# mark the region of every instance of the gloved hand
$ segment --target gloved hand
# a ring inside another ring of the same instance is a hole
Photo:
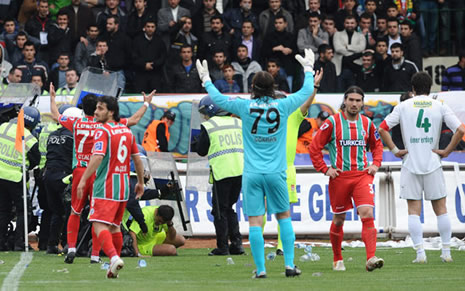
[[[314,63],[314,54],[312,50],[310,49],[305,49],[305,57],[301,57],[303,56],[297,54],[295,57],[297,61],[301,64],[304,70],[304,72],[311,72],[312,74],[314,73],[313,69]]]
[[[202,64],[198,59],[196,62],[196,67],[203,86],[205,87],[205,85],[207,81],[211,81],[211,79],[209,75],[208,64],[206,60],[203,60]]]

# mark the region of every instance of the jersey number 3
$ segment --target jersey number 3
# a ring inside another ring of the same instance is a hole
[[[427,133],[428,133],[431,126],[431,124],[428,117],[423,118],[424,110],[425,109],[420,109],[417,117],[416,126],[418,128],[423,128],[426,134]]]
[[[275,133],[279,128],[280,122],[280,118],[279,111],[275,108],[272,107],[267,110],[266,117],[266,121],[272,125],[275,125],[267,130],[269,134]],[[258,115],[255,120],[252,127],[251,132],[252,134],[256,134],[257,132],[258,125],[263,114],[264,114],[265,110],[266,109],[255,108],[251,108],[250,110],[250,114],[257,113],[258,113]]]

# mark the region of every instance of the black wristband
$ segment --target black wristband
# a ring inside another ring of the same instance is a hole
[[[320,89],[320,86],[316,85],[314,85],[314,88],[318,90]]]
[[[169,225],[167,222],[167,225],[168,227],[172,227],[174,224],[172,221]]]

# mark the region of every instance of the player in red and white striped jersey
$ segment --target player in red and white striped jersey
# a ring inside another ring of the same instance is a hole
[[[362,89],[356,86],[352,86],[344,93],[344,102],[342,106],[343,111],[327,118],[314,138],[309,148],[309,152],[315,169],[330,177],[329,184],[329,192],[331,207],[334,214],[330,232],[330,238],[334,255],[333,264],[333,271],[345,271],[341,249],[341,245],[343,238],[343,228],[346,212],[352,209],[354,201],[362,221],[362,239],[365,243],[367,256],[366,269],[370,271],[383,266],[384,260],[375,256],[377,232],[374,225],[373,209],[374,205],[374,195],[373,182],[374,176],[381,164],[383,147],[376,128],[371,120],[360,113],[363,106],[364,93]],[[327,166],[324,161],[322,151],[327,143],[329,147],[331,166]],[[367,159],[367,149],[371,150],[373,157],[373,162],[370,166]]]
[[[77,187],[78,198],[83,198],[87,180],[97,171],[93,189],[93,194],[91,202],[90,218],[99,242],[107,256],[112,260],[107,273],[107,278],[117,278],[119,270],[125,265],[120,256],[123,240],[120,229],[120,225],[129,195],[129,185],[130,159],[133,159],[137,174],[138,182],[135,187],[136,197],[140,198],[143,193],[143,166],[139,156],[135,138],[128,127],[120,123],[118,102],[115,97],[103,96],[98,99],[97,107],[95,114],[97,121],[104,124],[96,130],[92,157]]]
[[[50,102],[52,118],[71,131],[74,137],[73,176],[71,206],[71,213],[68,220],[67,229],[68,254],[65,258],[65,262],[70,264],[73,263],[76,251],[76,246],[80,223],[80,215],[82,210],[91,197],[93,181],[94,177],[92,177],[84,191],[85,195],[80,199],[77,198],[77,186],[91,158],[94,139],[95,129],[101,125],[94,117],[98,97],[92,94],[86,95],[82,100],[83,109],[85,116],[78,118],[59,115],[55,99],[56,96],[53,84],[50,84]],[[121,119],[120,123],[129,126],[137,124],[146,111],[155,93],[155,90],[148,95],[143,92],[144,100],[144,105],[134,115],[127,119]],[[100,246],[93,244],[92,249],[91,262],[99,262],[99,256]],[[95,238],[94,230],[92,228],[92,236]]]
[[[417,255],[413,263],[426,263],[427,259],[423,244],[423,232],[420,217],[422,206],[423,192],[425,200],[430,200],[437,218],[438,229],[441,237],[442,245],[441,259],[445,262],[452,262],[450,251],[451,226],[446,206],[446,200],[447,196],[444,177],[441,165],[441,158],[447,157],[457,146],[464,134],[465,130],[458,119],[448,105],[429,97],[432,81],[431,77],[426,72],[418,72],[412,78],[412,82],[414,97],[398,104],[382,123],[379,128],[380,134],[388,147],[396,156],[403,159],[400,183],[400,198],[407,199],[408,209],[408,227]],[[443,122],[455,133],[447,147],[443,150],[438,149],[441,130]],[[389,132],[397,124],[401,125],[403,142],[406,148],[405,150],[399,150],[393,142]]]

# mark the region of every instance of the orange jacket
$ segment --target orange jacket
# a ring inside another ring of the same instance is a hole
[[[311,143],[314,135],[318,129],[318,126],[315,118],[305,118],[310,124],[311,125],[311,129],[298,138],[297,148],[296,149],[296,153],[306,153],[308,154],[309,152],[307,148]]]
[[[158,120],[154,120],[148,127],[145,132],[143,140],[142,145],[146,151],[160,152],[157,136],[157,128],[160,123],[164,123],[165,125],[165,135],[168,142],[170,137],[170,136],[168,124],[164,121]]]

